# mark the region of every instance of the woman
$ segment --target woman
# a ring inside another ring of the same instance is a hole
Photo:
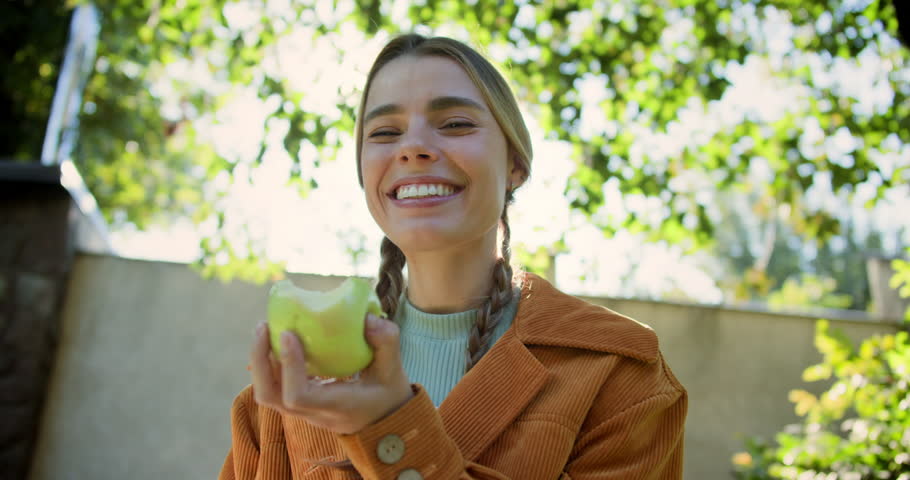
[[[639,323],[562,293],[535,274],[511,274],[507,206],[531,171],[531,141],[511,90],[495,69],[473,49],[450,39],[406,35],[392,40],[378,56],[367,78],[356,129],[358,175],[372,216],[385,233],[377,291],[388,320],[368,315],[366,337],[374,349],[374,360],[357,381],[326,384],[309,381],[304,365],[305,353],[295,335],[284,333],[281,363],[271,364],[267,327],[260,323],[251,356],[252,384],[239,394],[232,409],[233,442],[220,479],[360,478],[375,479],[676,479],[682,476],[683,431],[688,397],[662,358],[654,332]]]

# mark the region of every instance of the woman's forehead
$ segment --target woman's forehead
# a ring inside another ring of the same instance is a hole
[[[462,67],[452,59],[438,56],[420,56],[408,55],[391,61],[380,69],[374,77],[367,93],[367,111],[377,106],[385,104],[427,106],[435,97],[461,97],[473,100],[477,103],[485,106],[485,102],[481,93]]]

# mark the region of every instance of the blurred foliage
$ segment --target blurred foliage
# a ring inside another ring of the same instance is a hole
[[[259,245],[247,242],[245,250],[240,250],[238,245],[232,243],[220,248],[216,248],[208,244],[210,240],[206,238],[202,242],[204,251],[218,252],[211,256],[207,256],[192,265],[192,268],[206,278],[216,278],[225,283],[237,278],[250,282],[262,284],[267,282],[272,283],[284,277],[286,267],[283,262],[268,261]]]
[[[775,463],[774,450],[765,442],[759,438],[752,437],[745,440],[745,450],[734,454],[732,461],[735,473],[734,478],[741,480],[769,480],[775,478],[769,472],[769,467]]]
[[[910,298],[910,261],[901,259],[892,260],[892,266],[896,272],[890,282],[890,288],[897,289],[901,298]],[[907,325],[910,325],[910,306],[905,310],[904,320]],[[910,258],[910,247],[906,250],[907,258]]]
[[[524,271],[536,274],[552,282],[556,282],[555,275],[555,257],[559,254],[567,251],[567,247],[562,239],[549,246],[539,246],[533,251],[527,248],[527,246],[520,242],[516,242],[513,251],[514,262]]]
[[[862,182],[874,184],[879,199],[888,189],[908,182],[907,164],[882,169],[874,160],[876,154],[894,152],[910,141],[909,56],[896,42],[897,22],[892,4],[878,0],[855,1],[725,0],[698,3],[692,0],[626,0],[607,3],[589,0],[493,1],[429,0],[407,4],[409,24],[392,18],[390,2],[357,0],[343,21],[320,22],[321,1],[291,2],[286,12],[278,12],[268,3],[203,0],[160,1],[97,0],[103,19],[96,71],[86,87],[76,162],[108,221],[115,226],[131,222],[141,228],[182,215],[211,226],[197,267],[208,273],[236,261],[230,275],[256,276],[255,268],[271,269],[279,264],[263,255],[255,240],[224,242],[228,226],[222,214],[228,184],[249,182],[250,168],[260,164],[268,147],[264,139],[257,154],[232,157],[219,151],[198,135],[197,122],[213,122],[213,113],[249,87],[269,110],[259,136],[280,135],[293,162],[287,181],[303,195],[316,187],[311,162],[301,161],[302,148],[318,151],[316,164],[335,158],[342,134],[352,132],[357,92],[337,90],[337,114],[325,115],[304,107],[306,95],[262,63],[275,55],[277,42],[301,26],[313,27],[317,37],[356,28],[367,33],[395,33],[418,25],[434,29],[458,25],[481,50],[505,52],[505,58],[496,58],[551,138],[572,142],[578,167],[565,188],[571,203],[608,234],[624,227],[696,249],[711,244],[718,220],[712,214],[713,198],[686,181],[694,177],[708,179],[708,190],[729,191],[745,183],[753,165],[768,165],[772,178],[761,193],[764,203],[789,212],[787,220],[799,235],[824,239],[839,231],[840,223],[828,212],[803,209],[801,198],[816,181],[829,182],[834,193],[848,192]],[[767,66],[764,81],[798,85],[805,93],[780,119],[748,112],[716,129],[703,128],[677,152],[662,152],[641,142],[644,135],[671,135],[686,111],[705,112],[729,90],[731,66],[744,65],[750,57]],[[871,110],[845,91],[837,74],[843,65],[858,66],[858,58],[877,58],[883,67],[879,84],[892,97]],[[647,220],[633,211],[616,218],[603,209],[608,180],[627,197],[659,197],[664,205],[660,218]],[[824,138],[845,133],[857,144],[844,159],[803,138],[808,124],[817,125]],[[231,88],[215,89],[174,73],[175,67],[187,63],[201,66]],[[240,4],[254,13],[252,22],[233,22],[225,11]],[[783,50],[771,47],[784,30],[793,34]],[[331,11],[343,11],[343,1],[335,1]],[[341,62],[347,52],[336,51]]]
[[[804,369],[803,380],[807,382],[826,381],[831,386],[819,396],[801,389],[791,390],[789,398],[802,422],[788,427],[776,436],[774,446],[755,438],[746,441],[746,451],[734,455],[733,462],[736,478],[743,480],[825,478],[869,480],[884,478],[904,480],[910,478],[910,338],[906,326],[896,334],[874,336],[866,339],[856,349],[842,331],[831,329],[828,320],[819,320],[816,325],[815,345],[823,357],[822,362]],[[910,275],[905,261],[891,282],[894,287],[899,288],[902,297],[910,297]]]
[[[70,19],[69,10],[58,0],[19,0],[12,2],[0,2],[0,123],[0,160],[11,160],[23,162],[39,162],[46,127],[64,51]],[[34,11],[40,11],[42,15],[35,15]]]
[[[778,309],[797,307],[818,307],[834,309],[845,309],[851,306],[852,298],[848,295],[834,293],[837,285],[834,279],[820,277],[810,274],[804,274],[798,279],[791,277],[784,281],[780,289],[770,293],[768,297],[768,304],[773,309]]]

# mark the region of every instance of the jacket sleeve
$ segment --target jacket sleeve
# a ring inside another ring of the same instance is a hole
[[[560,480],[679,480],[683,478],[684,429],[688,403],[686,390],[674,379],[662,358],[658,361],[663,367],[667,380],[666,387],[604,419],[592,419],[591,427],[583,430],[577,440]]]
[[[271,480],[291,479],[290,464],[283,434],[274,434],[268,432],[282,432],[279,415],[269,410],[260,410],[254,401],[252,386],[248,386],[235,398],[231,411],[231,427],[232,437],[231,446],[221,470],[218,480],[251,480],[265,478]],[[269,428],[270,424],[279,428]],[[276,438],[269,438],[270,434]]]
[[[472,462],[466,462],[459,448],[446,432],[438,412],[423,387],[415,383],[413,398],[393,413],[376,423],[354,434],[337,436],[345,452],[365,480],[373,480],[395,478],[408,478],[509,480],[505,476],[491,469]],[[407,470],[415,470],[420,476],[407,476]]]

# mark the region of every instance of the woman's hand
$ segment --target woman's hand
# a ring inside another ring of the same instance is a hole
[[[414,394],[401,364],[398,326],[388,320],[369,314],[366,319],[365,337],[375,352],[373,360],[356,381],[346,382],[321,383],[308,375],[305,365],[305,353],[297,335],[285,331],[281,337],[283,354],[277,361],[270,345],[268,327],[264,322],[257,326],[255,342],[251,354],[251,367],[254,396],[257,403],[284,413],[301,417],[311,424],[342,434],[354,433],[392,413],[409,400]]]

